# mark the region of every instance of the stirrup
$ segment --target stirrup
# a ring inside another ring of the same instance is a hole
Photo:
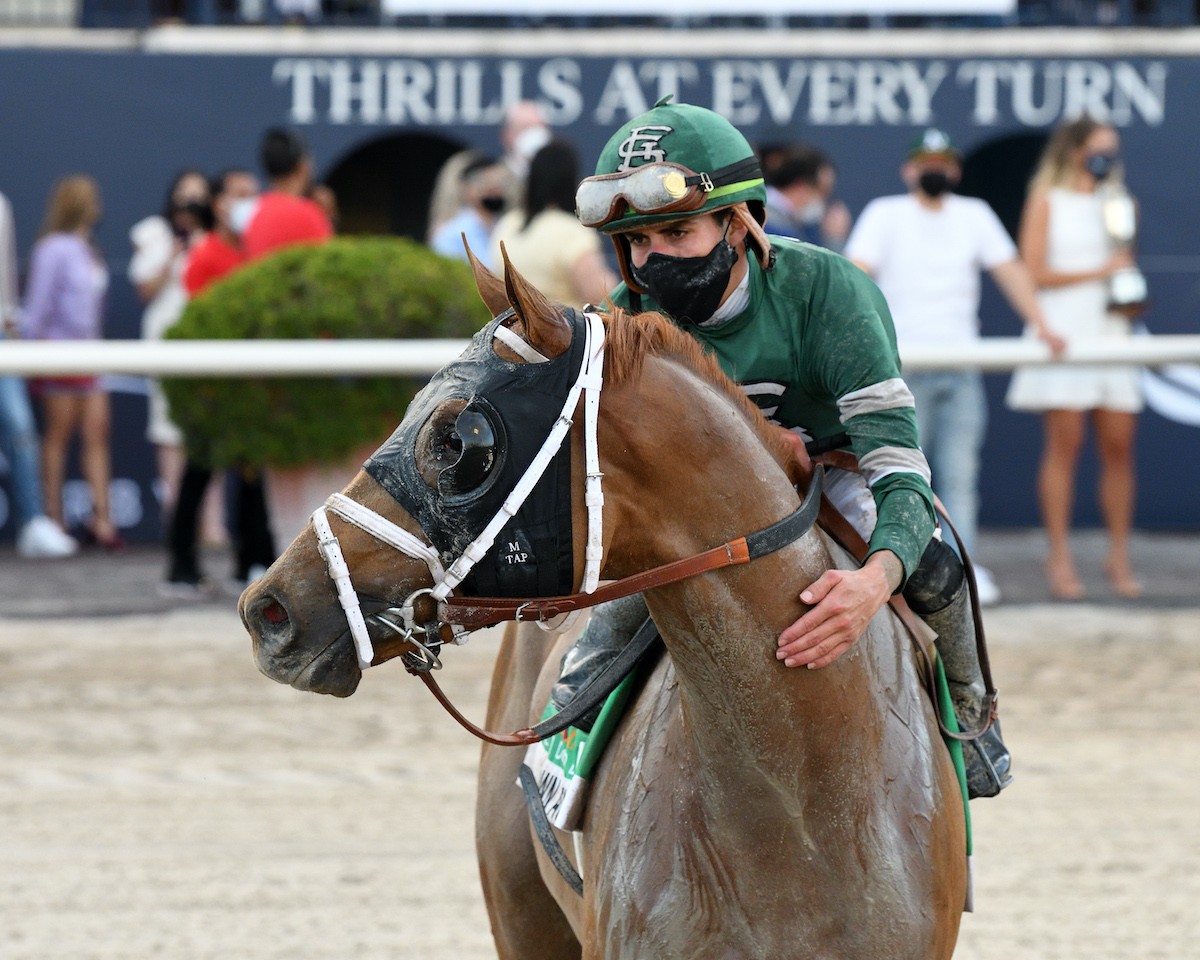
[[[990,729],[973,740],[963,741],[962,745],[967,779],[968,799],[996,796],[1012,783],[1011,755],[1001,738],[998,720]]]

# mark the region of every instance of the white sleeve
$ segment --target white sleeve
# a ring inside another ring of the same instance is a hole
[[[977,223],[980,262],[983,268],[990,270],[1017,257],[1018,253],[1015,244],[990,206],[984,200],[979,200]]]
[[[869,266],[873,272],[880,268],[885,254],[886,242],[885,217],[883,208],[879,200],[872,200],[867,205],[855,223],[842,253],[846,258]]]

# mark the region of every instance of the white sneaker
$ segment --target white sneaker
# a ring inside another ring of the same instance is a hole
[[[28,522],[20,532],[17,542],[17,551],[20,556],[26,558],[60,558],[74,555],[79,549],[78,542],[64,532],[47,516],[41,515]]]
[[[1001,592],[990,571],[984,567],[975,564],[974,571],[979,602],[981,606],[991,606],[999,602],[1001,598]]]

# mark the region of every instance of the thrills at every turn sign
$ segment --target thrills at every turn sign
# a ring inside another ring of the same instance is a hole
[[[317,58],[280,58],[272,64],[271,79],[290,95],[288,119],[297,125],[332,124],[442,126],[499,124],[507,105],[528,97],[538,100],[555,126],[582,121],[611,126],[644,112],[665,93],[712,108],[735,123],[824,126],[919,125],[934,122],[948,111],[970,117],[974,125],[1045,127],[1082,112],[1120,127],[1163,124],[1169,71],[1168,61],[1000,59],[623,59],[609,60],[563,57],[544,60],[515,59]]]

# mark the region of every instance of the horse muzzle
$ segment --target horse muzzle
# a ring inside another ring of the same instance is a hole
[[[354,645],[338,608],[327,614],[317,613],[312,622],[297,623],[284,599],[257,581],[244,592],[239,603],[239,614],[252,639],[256,665],[266,677],[304,691],[347,697],[355,692],[362,676]],[[307,638],[325,638],[323,642],[311,643]]]

